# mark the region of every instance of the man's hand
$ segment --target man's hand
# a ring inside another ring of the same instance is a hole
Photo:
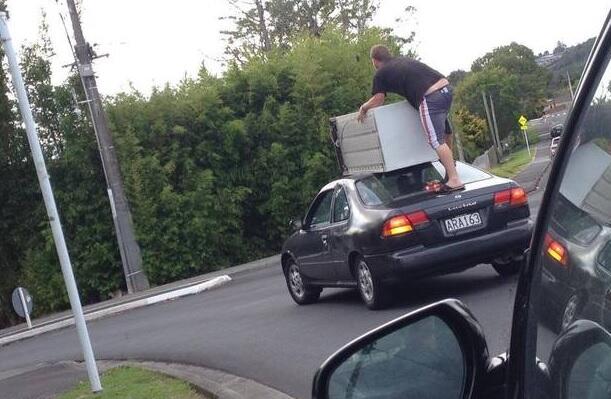
[[[362,123],[366,117],[367,111],[367,109],[364,104],[359,108],[359,113],[357,117],[357,120]]]
[[[369,100],[360,107],[359,112],[357,119],[359,122],[363,122],[369,109],[377,107],[383,104],[385,99],[385,93],[378,93],[373,95]]]

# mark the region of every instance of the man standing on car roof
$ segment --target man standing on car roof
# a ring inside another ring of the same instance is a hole
[[[457,173],[451,147],[451,128],[447,120],[448,115],[452,101],[452,94],[453,90],[448,81],[443,75],[426,65],[416,60],[405,57],[392,57],[388,48],[383,45],[376,45],[371,48],[370,55],[373,64],[376,70],[373,80],[372,97],[360,107],[358,120],[363,121],[368,110],[383,105],[387,92],[395,93],[404,97],[415,108],[419,110],[420,118],[429,143],[436,152],[447,173],[448,179],[445,188],[446,192],[465,188]]]

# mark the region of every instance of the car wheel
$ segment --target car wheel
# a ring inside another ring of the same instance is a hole
[[[567,301],[559,323],[560,331],[566,330],[577,318],[581,310],[582,300],[577,294],[573,294]]]
[[[356,265],[356,269],[357,287],[362,299],[368,308],[374,310],[381,309],[389,305],[389,293],[386,288],[375,276],[364,259],[358,258]]]
[[[305,284],[304,282],[298,266],[294,261],[290,261],[289,265],[285,271],[285,276],[289,293],[295,302],[300,305],[304,305],[314,303],[319,299],[322,289],[317,287],[311,287]]]
[[[520,272],[525,262],[525,258],[522,256],[518,257],[499,258],[492,261],[492,266],[499,275],[505,277],[511,276],[516,274]]]

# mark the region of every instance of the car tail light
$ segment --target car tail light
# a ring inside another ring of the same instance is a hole
[[[527,195],[525,191],[522,187],[517,187],[519,188],[515,188],[511,189],[511,196],[510,205],[513,206],[521,206],[527,204],[528,200],[528,199]]]
[[[430,222],[427,214],[423,210],[403,215],[399,215],[391,218],[384,223],[382,234],[383,237],[388,237],[408,233],[417,228],[424,226]]]
[[[401,234],[407,233],[412,231],[413,227],[408,219],[406,215],[400,215],[392,218],[385,222],[382,233],[383,237],[388,237]]]
[[[559,263],[565,266],[567,265],[568,257],[568,252],[566,248],[561,244],[557,241],[552,238],[549,234],[546,234],[544,241],[544,248],[546,254],[553,259]]]
[[[494,206],[498,208],[508,207],[506,206],[514,207],[521,206],[527,204],[528,198],[526,193],[523,188],[519,187],[498,192],[494,194]]]

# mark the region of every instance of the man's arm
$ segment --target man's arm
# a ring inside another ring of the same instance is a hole
[[[359,114],[357,118],[359,122],[363,121],[366,115],[368,110],[382,105],[384,104],[385,97],[385,93],[380,92],[374,95],[365,103],[361,106],[359,110]]]

